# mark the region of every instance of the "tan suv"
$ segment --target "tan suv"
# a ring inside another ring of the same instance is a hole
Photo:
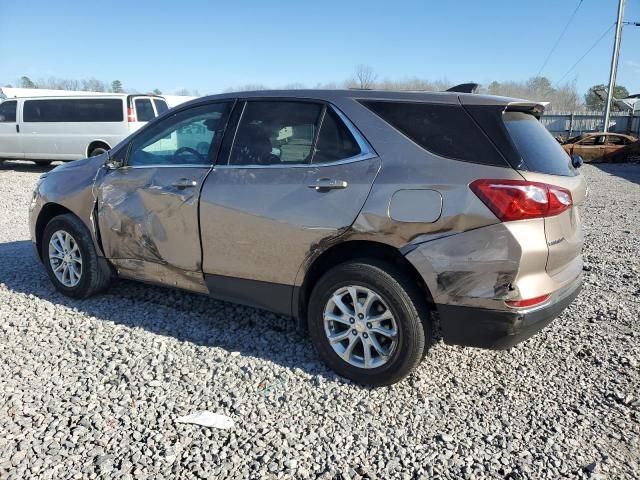
[[[584,182],[567,154],[538,121],[542,106],[522,100],[454,93],[401,93],[366,91],[297,91],[240,92],[202,98],[167,112],[104,155],[60,166],[42,176],[34,193],[30,214],[33,244],[55,287],[68,296],[83,298],[103,290],[115,276],[176,287],[293,316],[306,327],[322,359],[342,375],[364,384],[381,385],[397,382],[418,365],[430,342],[434,318],[438,316],[444,342],[487,348],[507,348],[537,332],[568,306],[581,289],[582,239],[578,209],[585,195]]]

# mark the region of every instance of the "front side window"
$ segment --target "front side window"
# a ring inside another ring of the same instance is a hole
[[[25,122],[121,122],[124,120],[123,101],[120,99],[109,99],[87,98],[85,99],[55,99],[29,100],[25,101],[23,117]]]
[[[333,162],[353,157],[361,153],[361,151],[355,138],[333,109],[328,108],[325,115],[319,135],[313,160],[313,164]]]
[[[155,118],[155,114],[150,99],[146,98],[140,98],[134,100],[136,111],[137,121],[141,122],[145,122],[153,120]]]
[[[227,102],[200,106],[176,113],[152,128],[146,129],[134,138],[130,151],[127,164],[132,166],[181,165],[207,165],[211,163],[215,148],[224,131],[231,104]]]
[[[229,165],[257,165],[302,164],[309,163],[313,154],[313,146],[323,106],[315,103],[288,101],[249,101],[245,105],[238,127],[235,138],[229,157]]]
[[[17,101],[6,101],[1,103],[0,104],[0,122],[5,123],[16,123],[16,113]]]
[[[584,139],[577,142],[578,145],[587,146],[592,146],[596,144],[597,136],[589,136]]]

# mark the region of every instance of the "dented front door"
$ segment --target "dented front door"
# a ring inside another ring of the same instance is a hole
[[[198,200],[200,187],[210,167],[175,167],[125,168],[106,173],[99,194],[99,225],[105,255],[110,258],[122,276],[204,292],[201,271],[201,252],[198,225]]]
[[[134,137],[129,148],[125,166],[106,172],[98,187],[98,224],[105,254],[113,263],[121,276],[203,292],[207,291],[203,280],[201,264],[202,255],[199,230],[198,207],[201,187],[210,170],[220,138],[223,132],[230,107],[230,103],[214,103],[180,111],[155,125],[151,125]]]

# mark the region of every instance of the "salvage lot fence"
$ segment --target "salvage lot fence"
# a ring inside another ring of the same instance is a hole
[[[542,123],[554,136],[559,137],[568,138],[589,132],[601,131],[603,124],[603,112],[582,112],[578,113],[568,112],[550,112],[544,114],[541,118]],[[630,135],[640,136],[640,116],[625,112],[612,112],[611,117],[611,125],[609,131],[617,133],[632,134]]]

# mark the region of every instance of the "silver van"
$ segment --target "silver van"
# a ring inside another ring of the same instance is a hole
[[[75,160],[98,155],[110,149],[143,125],[168,110],[167,102],[161,97],[144,95],[114,94],[50,97],[36,97],[9,99],[0,103],[0,159],[21,159],[32,160],[39,164],[48,164],[55,160]]]

